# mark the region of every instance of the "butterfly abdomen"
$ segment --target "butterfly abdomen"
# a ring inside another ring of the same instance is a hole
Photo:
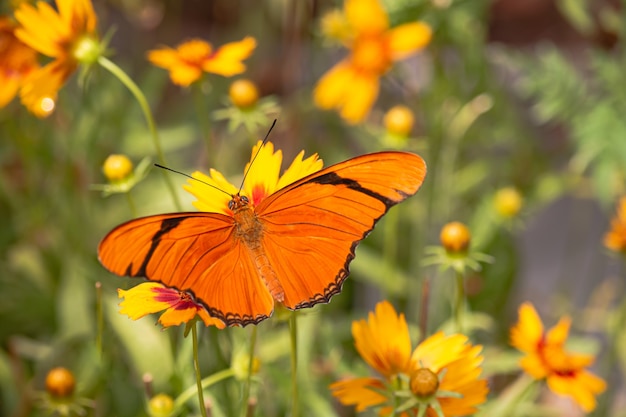
[[[235,235],[242,240],[248,251],[248,253],[260,277],[275,301],[284,302],[284,290],[277,277],[276,273],[272,267],[261,243],[261,239],[263,235],[263,226],[252,209],[248,206],[235,212],[234,213],[236,228]]]

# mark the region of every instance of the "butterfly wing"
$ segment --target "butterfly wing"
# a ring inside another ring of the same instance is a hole
[[[284,305],[291,309],[298,309],[329,301],[332,296],[341,291],[342,284],[349,272],[348,266],[354,257],[357,244],[371,231],[378,220],[394,205],[417,192],[423,182],[426,172],[426,166],[422,158],[415,154],[400,152],[380,152],[357,157],[332,166],[304,178],[281,189],[264,200],[256,207],[256,211],[263,224],[263,247],[284,291]]]
[[[132,220],[113,229],[101,242],[98,250],[100,262],[110,271],[120,276],[144,277],[184,291],[189,291],[205,306],[211,315],[220,319],[229,325],[256,323],[270,316],[273,309],[272,297],[262,281],[241,240],[233,238],[234,222],[232,217],[216,213],[192,212],[157,215]]]

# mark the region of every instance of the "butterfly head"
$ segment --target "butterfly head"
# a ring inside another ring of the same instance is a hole
[[[230,200],[228,204],[228,208],[234,213],[236,213],[242,209],[249,206],[250,202],[248,197],[243,195],[238,194],[234,195],[233,195],[231,200]]]

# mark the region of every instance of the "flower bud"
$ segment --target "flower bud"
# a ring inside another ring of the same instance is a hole
[[[427,398],[435,394],[439,386],[439,381],[437,375],[429,369],[425,368],[420,368],[411,375],[410,384],[411,391],[417,396],[421,398]]]
[[[168,394],[160,393],[151,398],[148,403],[148,413],[150,417],[166,417],[170,416],[174,408],[174,401]]]
[[[516,216],[521,209],[524,200],[518,190],[512,187],[506,187],[497,191],[494,198],[494,205],[497,213],[506,218],[511,218]]]
[[[414,123],[414,115],[408,107],[401,105],[397,105],[388,110],[383,119],[385,127],[389,133],[401,136],[407,136],[412,130]]]
[[[252,358],[252,366],[250,366],[250,356],[246,353],[240,353],[234,356],[231,366],[234,372],[235,378],[242,381],[247,379],[249,370],[250,370],[252,375],[258,373],[260,366],[260,361],[255,357]]]
[[[128,177],[132,172],[133,168],[133,164],[127,156],[123,155],[115,154],[111,154],[105,161],[103,165],[103,172],[106,178],[111,182],[115,182],[120,181]]]
[[[256,104],[259,98],[259,92],[255,84],[251,81],[247,79],[239,79],[232,83],[229,90],[229,96],[234,105],[240,108],[247,108]]]
[[[61,367],[57,367],[50,370],[46,376],[45,383],[46,390],[52,397],[63,398],[71,396],[73,394],[75,387],[75,380],[73,374],[68,369]]]
[[[446,250],[448,252],[456,253],[465,252],[469,246],[471,238],[471,234],[468,228],[463,223],[457,222],[452,222],[445,225],[442,229],[440,235],[440,240],[442,245]]]

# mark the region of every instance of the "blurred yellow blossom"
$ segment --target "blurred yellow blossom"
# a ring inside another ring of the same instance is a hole
[[[44,1],[37,2],[36,7],[23,2],[14,14],[21,26],[14,32],[20,40],[37,51],[53,59],[50,63],[31,73],[24,82],[20,92],[21,101],[31,112],[39,117],[45,117],[52,112],[58,91],[77,68],[79,64],[93,64],[103,52],[104,46],[100,44],[96,29],[97,19],[90,0],[56,0],[58,12]]]
[[[460,222],[449,222],[441,229],[440,236],[440,240],[443,247],[449,252],[466,252],[469,246],[471,238],[471,234],[467,226]]]
[[[595,358],[591,355],[570,353],[565,350],[565,343],[568,337],[571,321],[570,317],[564,317],[553,327],[546,332],[540,318],[532,304],[524,302],[519,309],[519,322],[510,329],[511,344],[519,350],[526,354],[520,361],[520,365],[524,371],[534,378],[540,380],[545,379],[549,388],[555,393],[571,397],[586,413],[596,408],[596,401],[595,397],[606,389],[606,384],[604,380],[587,371],[585,368],[591,365]]]
[[[254,83],[248,79],[239,79],[232,83],[229,89],[229,97],[234,105],[240,108],[248,108],[256,104],[259,98],[259,93],[258,89]]]
[[[256,47],[256,40],[252,37],[245,37],[242,41],[228,43],[216,49],[209,43],[200,39],[192,39],[178,45],[175,49],[165,46],[148,52],[148,60],[156,66],[169,70],[171,81],[175,84],[185,87],[200,79],[204,71],[228,77],[239,74],[244,72],[246,68],[242,61],[248,58]]]
[[[324,22],[325,31],[346,38],[344,43],[350,50],[350,56],[342,61],[326,73],[319,81],[314,90],[314,100],[317,106],[323,109],[337,109],[343,118],[350,123],[358,123],[366,117],[378,95],[380,77],[390,69],[395,61],[403,59],[425,47],[430,41],[432,32],[429,26],[421,22],[408,23],[389,29],[389,19],[379,0],[346,0],[344,6],[345,21],[349,26],[349,30],[342,27],[337,14],[332,18],[327,18]]]
[[[108,156],[103,165],[103,172],[105,176],[108,180],[112,182],[116,182],[124,179],[131,174],[133,169],[133,165],[131,161],[126,155],[117,154],[113,154]]]
[[[46,390],[51,396],[59,398],[65,398],[73,395],[75,387],[75,379],[73,373],[64,367],[57,367],[52,369],[47,373],[45,381]]]
[[[523,199],[519,191],[513,187],[506,187],[497,191],[494,198],[494,207],[499,215],[505,218],[511,218],[516,216],[522,208],[523,203]]]
[[[384,117],[383,122],[386,129],[389,133],[401,136],[407,136],[412,130],[414,123],[414,117],[412,112],[408,107],[401,105],[397,105],[388,110]]]
[[[611,227],[604,237],[604,245],[610,250],[621,253],[626,254],[626,197],[622,197],[619,201],[616,216],[611,221]]]
[[[16,25],[7,17],[0,17],[0,86],[0,108],[6,106],[17,94],[25,78],[31,73],[39,68],[37,51],[20,41],[15,35]]]

